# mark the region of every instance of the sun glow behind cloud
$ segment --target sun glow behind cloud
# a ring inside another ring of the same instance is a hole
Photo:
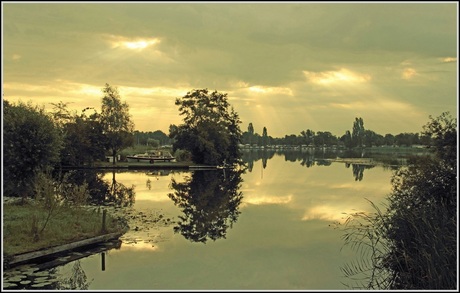
[[[246,198],[244,202],[246,204],[260,205],[273,204],[286,204],[291,202],[294,196],[290,195],[284,196],[278,196],[262,195],[260,196],[251,196]]]
[[[132,50],[136,50],[140,51],[157,44],[161,42],[159,38],[129,38],[121,36],[111,36],[109,37],[112,48],[122,48]]]
[[[350,209],[346,212],[343,211],[343,207],[337,206],[337,207],[325,205],[319,205],[306,210],[301,220],[303,221],[316,220],[324,220],[330,222],[338,222],[343,224],[347,220],[348,215],[356,213],[356,210]]]
[[[445,57],[447,58],[443,58],[441,61],[445,63],[456,62],[457,60],[457,58],[453,57]]]
[[[311,82],[315,84],[323,85],[346,84],[356,84],[363,83],[367,82],[371,80],[371,76],[367,74],[360,74],[344,68],[339,69],[341,70],[331,71],[315,72],[307,71],[303,71],[306,78]]]
[[[407,80],[411,79],[415,76],[417,75],[417,71],[415,69],[411,68],[405,68],[402,74],[402,78]]]
[[[279,94],[292,96],[293,94],[292,90],[290,88],[284,87],[275,87],[255,86],[250,86],[252,87],[248,87],[248,89],[250,92],[262,94]]]

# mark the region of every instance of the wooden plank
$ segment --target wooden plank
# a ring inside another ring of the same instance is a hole
[[[112,233],[98,236],[74,242],[67,244],[56,246],[48,249],[26,253],[14,255],[9,263],[10,265],[25,261],[54,254],[84,246],[119,238],[123,233],[118,232]]]
[[[100,246],[95,248],[97,249],[86,252],[72,253],[72,252],[68,255],[69,257],[68,258],[64,260],[61,258],[57,258],[50,261],[41,263],[35,265],[33,266],[37,268],[40,270],[50,269],[51,268],[69,263],[76,260],[90,256],[96,254],[105,252],[110,249],[117,248],[121,247],[121,240],[118,240],[119,243],[112,242],[108,242],[108,246]]]

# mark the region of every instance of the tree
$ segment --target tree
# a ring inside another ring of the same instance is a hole
[[[362,147],[363,145],[363,141],[365,132],[363,119],[361,117],[359,118],[355,118],[355,122],[353,124],[353,129],[351,134],[352,142],[353,146]]]
[[[20,102],[17,104],[11,104],[7,101],[4,101],[3,126],[3,177],[4,195],[9,196],[21,196],[24,198],[30,196],[33,190],[33,184],[35,177],[38,173],[50,170],[59,160],[59,156],[62,145],[62,136],[59,130],[53,122],[52,118],[46,114],[43,108]]]
[[[305,130],[307,131],[301,131],[302,138],[302,142],[307,145],[313,144],[314,142],[315,132],[309,129]]]
[[[385,145],[389,146],[393,146],[395,143],[395,139],[394,135],[390,134],[386,134],[384,137],[384,139]]]
[[[353,146],[351,133],[348,129],[345,134],[340,138],[340,141],[342,141],[345,147],[350,148],[354,147]]]
[[[127,147],[132,146],[134,142],[133,135],[134,124],[131,120],[131,117],[129,113],[129,107],[126,102],[122,102],[117,89],[106,83],[105,87],[102,90],[104,94],[102,100],[101,121],[104,135],[106,136],[107,148],[110,151],[113,158],[113,165],[116,161],[116,156],[119,151]]]
[[[268,143],[268,138],[267,131],[266,127],[263,127],[262,140],[262,146],[266,147]]]
[[[160,145],[160,141],[157,139],[152,138],[148,138],[147,141],[147,145],[152,147],[155,148],[159,147]]]
[[[423,126],[423,130],[422,135],[430,137],[433,142],[435,149],[436,153],[444,160],[450,162],[455,162],[457,155],[457,141],[458,135],[456,127],[457,123],[456,119],[452,118],[449,112],[444,112],[438,117],[434,119],[431,115],[429,116],[430,122]]]
[[[95,161],[105,159],[105,148],[103,131],[102,126],[98,118],[98,114],[93,114],[88,117],[84,114],[74,117],[74,121],[68,123],[63,126],[64,132],[64,147],[61,153],[61,162],[63,165],[80,166],[87,164],[92,165]]]
[[[87,107],[82,110],[80,115],[75,111],[71,111],[67,109],[68,103],[58,102],[60,103],[51,103],[54,107],[51,114],[56,124],[62,133],[64,145],[61,151],[61,166],[81,166],[87,164],[92,165],[94,161],[105,159],[105,139],[103,133],[102,126],[100,122],[100,116],[93,108]],[[87,110],[92,110],[95,112],[88,116]]]
[[[318,131],[315,136],[314,139],[315,145],[320,147],[325,146],[323,145],[330,146],[336,144],[338,139],[333,135],[330,132],[326,131],[327,132]]]
[[[226,93],[210,92],[206,89],[189,91],[183,98],[177,98],[175,104],[179,107],[180,115],[184,116],[184,123],[178,126],[170,126],[170,137],[175,139],[173,146],[173,152],[177,149],[183,149],[191,152],[192,160],[196,163],[214,165],[219,165],[224,163],[231,164],[241,163],[241,155],[238,146],[241,140],[241,131],[239,127],[240,121],[238,115],[228,102]]]
[[[249,139],[249,144],[252,145],[253,141],[254,132],[254,128],[252,123],[249,123],[248,127]]]

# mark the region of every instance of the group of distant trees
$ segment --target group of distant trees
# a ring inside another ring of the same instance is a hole
[[[136,130],[134,132],[134,144],[139,145],[145,145],[150,146],[154,148],[156,147],[168,145],[172,145],[173,141],[167,134],[160,130],[153,131],[149,131],[145,132]]]
[[[420,133],[401,133],[396,135],[390,134],[381,135],[371,130],[364,128],[364,120],[360,117],[356,117],[351,131],[347,130],[343,135],[339,137],[334,135],[328,131],[314,131],[310,129],[303,131],[298,135],[293,134],[278,138],[267,135],[267,128],[263,127],[262,135],[255,132],[253,124],[249,122],[248,130],[242,133],[242,144],[254,146],[253,145],[261,146],[280,145],[300,146],[302,145],[318,147],[324,147],[339,146],[347,148],[382,146],[401,146],[424,145],[431,145],[432,142],[430,136]]]

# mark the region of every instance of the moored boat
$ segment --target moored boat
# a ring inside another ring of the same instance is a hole
[[[137,154],[130,156],[126,156],[128,162],[141,162],[148,163],[152,164],[157,161],[170,162],[175,159],[175,157],[171,155],[171,153],[167,151],[151,151],[141,154]]]

